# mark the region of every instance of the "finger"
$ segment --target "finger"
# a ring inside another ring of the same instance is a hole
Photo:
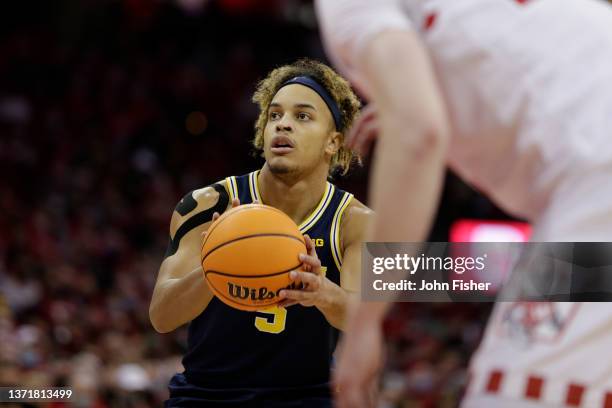
[[[350,128],[346,138],[346,143],[349,148],[354,148],[355,138],[360,134],[362,127],[366,125],[370,121],[374,118],[374,115],[369,113],[365,110],[360,116],[354,123],[352,127]]]
[[[305,234],[304,237],[306,245],[307,252],[310,257],[318,258],[313,240],[311,239],[309,235]],[[302,260],[301,255],[300,256],[300,260]],[[320,262],[319,261],[318,266],[320,266]],[[308,263],[311,264],[311,262]]]
[[[318,273],[317,269],[321,267],[321,263],[319,259],[316,254],[316,253],[308,255],[304,254],[300,254],[299,257],[300,261],[304,263],[306,265],[310,266],[310,271]]]
[[[296,304],[298,304],[298,302],[294,300],[286,299],[285,300],[278,302],[277,305],[279,307],[287,308]]]
[[[232,208],[238,207],[240,204],[240,200],[238,198],[234,198],[232,201]]]
[[[315,291],[319,289],[320,285],[318,276],[310,272],[290,271],[290,278],[296,283],[302,283],[306,285],[301,291]]]
[[[372,121],[365,126],[362,130],[359,135],[356,136],[354,146],[354,150],[358,152],[361,156],[365,157],[369,154],[371,146],[376,139],[378,135],[379,125],[378,121]]]
[[[214,212],[213,215],[212,220],[213,222],[217,220],[220,216],[221,215],[217,212]]]
[[[313,241],[311,239],[311,245],[309,249],[308,253],[310,256],[318,259],[317,252],[316,254],[316,249]]]
[[[351,134],[351,144],[350,148],[362,156],[366,157],[369,153],[369,148],[372,144],[374,140],[378,137],[379,127],[379,122],[375,118],[363,124]]]
[[[368,104],[363,110],[361,114],[349,131],[347,135],[346,142],[347,146],[352,149],[355,147],[355,143],[356,139],[361,132],[363,128],[370,122],[377,118],[376,109],[373,104]]]
[[[302,263],[302,269],[306,271],[312,271],[314,267],[317,267],[316,264],[314,265],[310,262],[310,258],[307,258],[307,262],[304,263],[302,256],[312,256],[314,251],[314,255],[316,258],[316,252],[314,249],[314,244],[311,238],[306,234],[304,236],[304,240],[306,248],[307,254],[298,254],[298,258]],[[319,265],[320,267],[320,262]]]
[[[372,116],[364,120],[360,123],[358,127],[354,127],[350,132],[351,142],[351,148],[355,150],[362,144],[364,139],[371,137],[372,131],[378,128],[378,120],[376,116]]]
[[[309,236],[310,235],[305,234],[304,237],[307,253],[310,253],[311,249],[315,247],[314,246],[312,240]]]
[[[312,292],[308,292],[300,290],[282,290],[279,294],[280,298],[294,300],[298,302],[302,302],[306,301],[311,300],[312,296]]]
[[[374,117],[374,118],[377,117],[377,105],[373,103],[368,103],[365,108],[363,108],[361,116],[366,120],[369,120]]]
[[[367,121],[361,121],[358,125],[350,129],[347,136],[347,147],[352,150],[356,151],[364,135],[364,131],[370,127],[372,122],[376,120],[373,118]]]

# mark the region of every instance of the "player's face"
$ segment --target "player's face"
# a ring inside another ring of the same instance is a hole
[[[331,113],[323,100],[316,92],[305,86],[293,84],[281,88],[274,97],[268,110],[267,123],[264,132],[264,155],[270,169],[274,174],[290,174],[312,169],[318,166],[328,166],[331,158],[338,150],[341,142],[339,133],[335,129]]]

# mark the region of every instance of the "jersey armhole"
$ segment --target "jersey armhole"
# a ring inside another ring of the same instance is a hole
[[[237,184],[235,175],[230,177],[227,177],[225,180],[227,190],[229,194],[230,200],[230,202],[234,200],[239,198]]]
[[[345,192],[335,213],[332,221],[332,225],[330,231],[330,243],[332,256],[337,267],[340,272],[343,258],[343,249],[341,243],[341,238],[340,234],[342,218],[346,209],[352,200],[353,194]]]

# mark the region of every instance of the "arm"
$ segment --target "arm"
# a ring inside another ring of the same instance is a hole
[[[441,192],[445,168],[445,158],[448,141],[449,127],[443,100],[437,85],[427,53],[414,32],[406,30],[388,30],[380,33],[369,42],[358,57],[358,65],[371,86],[372,100],[376,103],[380,126],[380,134],[370,184],[370,196],[373,207],[378,214],[368,235],[371,241],[419,242],[425,240],[431,226]],[[388,303],[368,303],[360,306],[358,312],[362,323],[370,319],[378,323],[382,322]]]
[[[340,285],[345,295],[343,301],[341,308],[337,308],[334,314],[337,319],[342,322],[342,330],[346,329],[350,309],[355,307],[359,299],[359,295],[361,286],[361,255],[362,245],[365,240],[366,232],[374,217],[374,212],[356,199],[353,200],[347,209],[342,221],[341,228],[341,234],[343,253],[342,269],[340,275]]]
[[[370,181],[370,203],[378,216],[367,238],[374,241],[421,241],[425,239],[430,228],[440,193],[445,167],[445,158],[449,135],[449,124],[443,100],[427,53],[402,2],[398,0],[316,0],[316,7],[323,39],[330,57],[352,82],[364,89],[365,96],[376,106],[380,136]]]
[[[224,190],[217,191],[210,186],[185,196],[177,206],[172,216],[170,228],[170,244],[167,256],[161,264],[151,300],[149,311],[150,320],[155,330],[161,333],[169,332],[197,317],[207,306],[213,295],[205,281],[200,263],[201,235],[209,228],[214,212],[223,212],[227,207],[227,193],[223,194]]]
[[[437,85],[427,54],[415,33],[408,31],[385,31],[374,38],[359,57],[359,63],[373,89],[372,100],[376,103],[381,127],[371,182],[370,194],[377,216],[369,236],[374,241],[402,241],[419,242],[426,239],[436,210],[443,182],[449,127],[442,97]]]
[[[330,283],[334,288],[328,292],[327,302],[323,303],[319,308],[330,324],[341,330],[345,330],[347,326],[349,311],[358,301],[361,282],[361,250],[367,228],[373,217],[374,212],[357,200],[353,199],[342,219],[341,230],[340,234],[342,239],[343,257],[340,275],[340,286]]]
[[[340,67],[377,106],[380,137],[370,179],[370,201],[377,214],[366,240],[379,241],[424,241],[430,228],[441,192],[449,133],[449,125],[443,101],[427,54],[401,7],[393,0],[372,3],[361,0],[359,6],[348,0],[317,0],[319,16],[328,16],[321,19],[323,35],[328,49],[340,63]],[[387,303],[362,303],[350,314],[346,335],[341,346],[334,381],[341,391],[335,398],[339,408],[369,407],[374,405],[368,392],[376,386],[383,353],[382,321],[388,307]],[[354,11],[351,19],[342,19],[341,5]]]

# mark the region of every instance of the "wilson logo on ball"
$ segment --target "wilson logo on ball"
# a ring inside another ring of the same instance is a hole
[[[273,299],[278,297],[281,290],[286,289],[290,290],[297,289],[301,286],[294,283],[292,283],[283,288],[278,289],[274,291],[269,290],[267,287],[253,288],[234,284],[230,282],[227,282],[228,288],[228,293],[231,298],[243,300],[248,299],[255,302],[269,300]]]

